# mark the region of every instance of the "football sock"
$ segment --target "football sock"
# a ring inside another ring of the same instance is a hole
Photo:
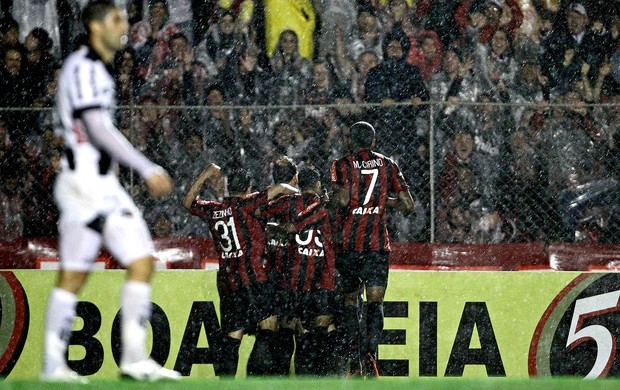
[[[270,330],[263,329],[259,329],[256,334],[255,343],[249,358],[247,368],[247,372],[248,376],[263,375],[269,375],[273,373],[274,360],[272,354],[272,347],[275,337],[275,332]]]
[[[343,338],[345,358],[351,360],[352,364],[355,361],[359,362],[360,331],[359,312],[357,306],[349,305],[345,305],[344,312],[344,316],[342,324],[344,327],[344,334]]]
[[[315,369],[313,374],[319,376],[327,376],[332,369],[333,354],[329,344],[327,327],[319,326],[314,329],[313,355],[314,359],[313,365]]]
[[[65,355],[71,334],[71,329],[76,313],[77,297],[75,294],[59,288],[53,288],[49,296],[45,320],[45,331],[43,371],[46,373],[51,373],[59,367],[67,365]]]
[[[146,343],[147,325],[151,315],[151,303],[150,299],[151,291],[151,287],[148,283],[136,281],[128,281],[124,283],[121,293],[121,327],[122,355],[121,362],[126,363],[133,363],[147,358],[146,347]]]
[[[291,361],[295,346],[294,339],[294,330],[289,328],[280,328],[274,336],[274,340],[272,353],[274,360],[274,369],[273,373],[277,375],[289,376]]]
[[[241,344],[241,340],[230,336],[224,335],[221,342],[217,359],[219,360],[219,365],[217,369],[216,375],[223,377],[227,376],[232,377],[236,375],[239,357],[239,348]]]
[[[368,352],[372,352],[376,358],[380,336],[382,333],[384,325],[384,317],[383,302],[368,302],[367,305],[367,346]]]
[[[311,331],[303,333],[298,333],[295,338],[296,342],[295,356],[294,363],[296,375],[301,376],[313,375],[315,370],[313,355],[315,355],[314,346],[314,333]]]

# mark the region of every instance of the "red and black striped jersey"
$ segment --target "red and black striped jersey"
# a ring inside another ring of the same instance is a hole
[[[348,206],[342,210],[339,220],[341,235],[341,251],[358,252],[368,251],[381,252],[391,251],[386,223],[386,205],[388,196],[397,196],[400,192],[410,190],[397,164],[391,159],[366,147],[332,162],[331,169],[331,181],[334,192],[340,189],[347,189],[350,195],[350,200]]]
[[[219,257],[219,267],[218,280],[224,284],[225,291],[236,291],[241,287],[253,285],[259,282],[266,282],[268,278],[263,263],[263,258],[266,242],[264,220],[255,215],[256,210],[260,207],[267,205],[267,193],[256,192],[242,197],[226,197],[222,202],[197,199],[191,205],[190,212],[207,222]]]
[[[310,194],[295,194],[280,197],[270,203],[264,211],[266,215],[274,218],[283,223],[294,223],[298,231],[297,235],[289,235],[287,256],[283,259],[282,270],[282,287],[295,291],[311,291],[319,289],[333,291],[335,287],[335,253],[332,244],[330,215],[317,196]]]

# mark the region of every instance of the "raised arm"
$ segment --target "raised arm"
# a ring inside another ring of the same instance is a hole
[[[276,197],[280,195],[286,195],[296,193],[300,192],[299,191],[298,189],[288,184],[284,183],[280,183],[269,187],[267,192],[268,200],[274,199]]]
[[[191,186],[186,194],[182,200],[182,205],[188,209],[190,209],[193,202],[203,186],[207,180],[221,176],[221,171],[220,167],[212,163],[198,176],[198,177]]]

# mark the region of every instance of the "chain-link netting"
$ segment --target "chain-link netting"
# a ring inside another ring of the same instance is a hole
[[[410,215],[390,213],[390,232],[392,239],[403,241],[452,243],[545,242],[587,242],[614,243],[620,241],[620,212],[617,200],[617,179],[620,161],[617,151],[620,116],[616,105],[512,105],[496,103],[482,96],[479,103],[453,105],[445,103],[303,106],[233,106],[187,107],[155,106],[156,102],[143,101],[141,106],[121,107],[117,112],[117,124],[137,148],[172,174],[176,184],[175,195],[165,200],[153,200],[148,197],[142,180],[132,172],[121,169],[121,179],[144,213],[155,236],[204,236],[208,234],[200,220],[189,215],[179,202],[194,179],[211,161],[223,167],[243,166],[252,173],[255,189],[271,185],[271,165],[281,155],[289,155],[299,164],[310,164],[318,167],[329,190],[329,164],[347,151],[346,139],[349,126],[359,120],[371,122],[377,131],[376,150],[397,160],[415,198],[415,212]],[[18,151],[3,152],[3,159],[18,159],[27,162],[4,171],[2,183],[3,237],[55,235],[56,212],[52,199],[52,189],[61,149],[54,137],[48,110],[36,113],[13,111],[11,115],[38,116],[43,133],[23,137]],[[206,188],[214,197],[221,193],[221,188]]]

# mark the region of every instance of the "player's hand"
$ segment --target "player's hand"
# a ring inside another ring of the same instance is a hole
[[[167,172],[162,169],[152,174],[145,179],[146,185],[149,192],[150,196],[155,197],[162,197],[167,195],[171,193],[173,188],[173,182]]]

